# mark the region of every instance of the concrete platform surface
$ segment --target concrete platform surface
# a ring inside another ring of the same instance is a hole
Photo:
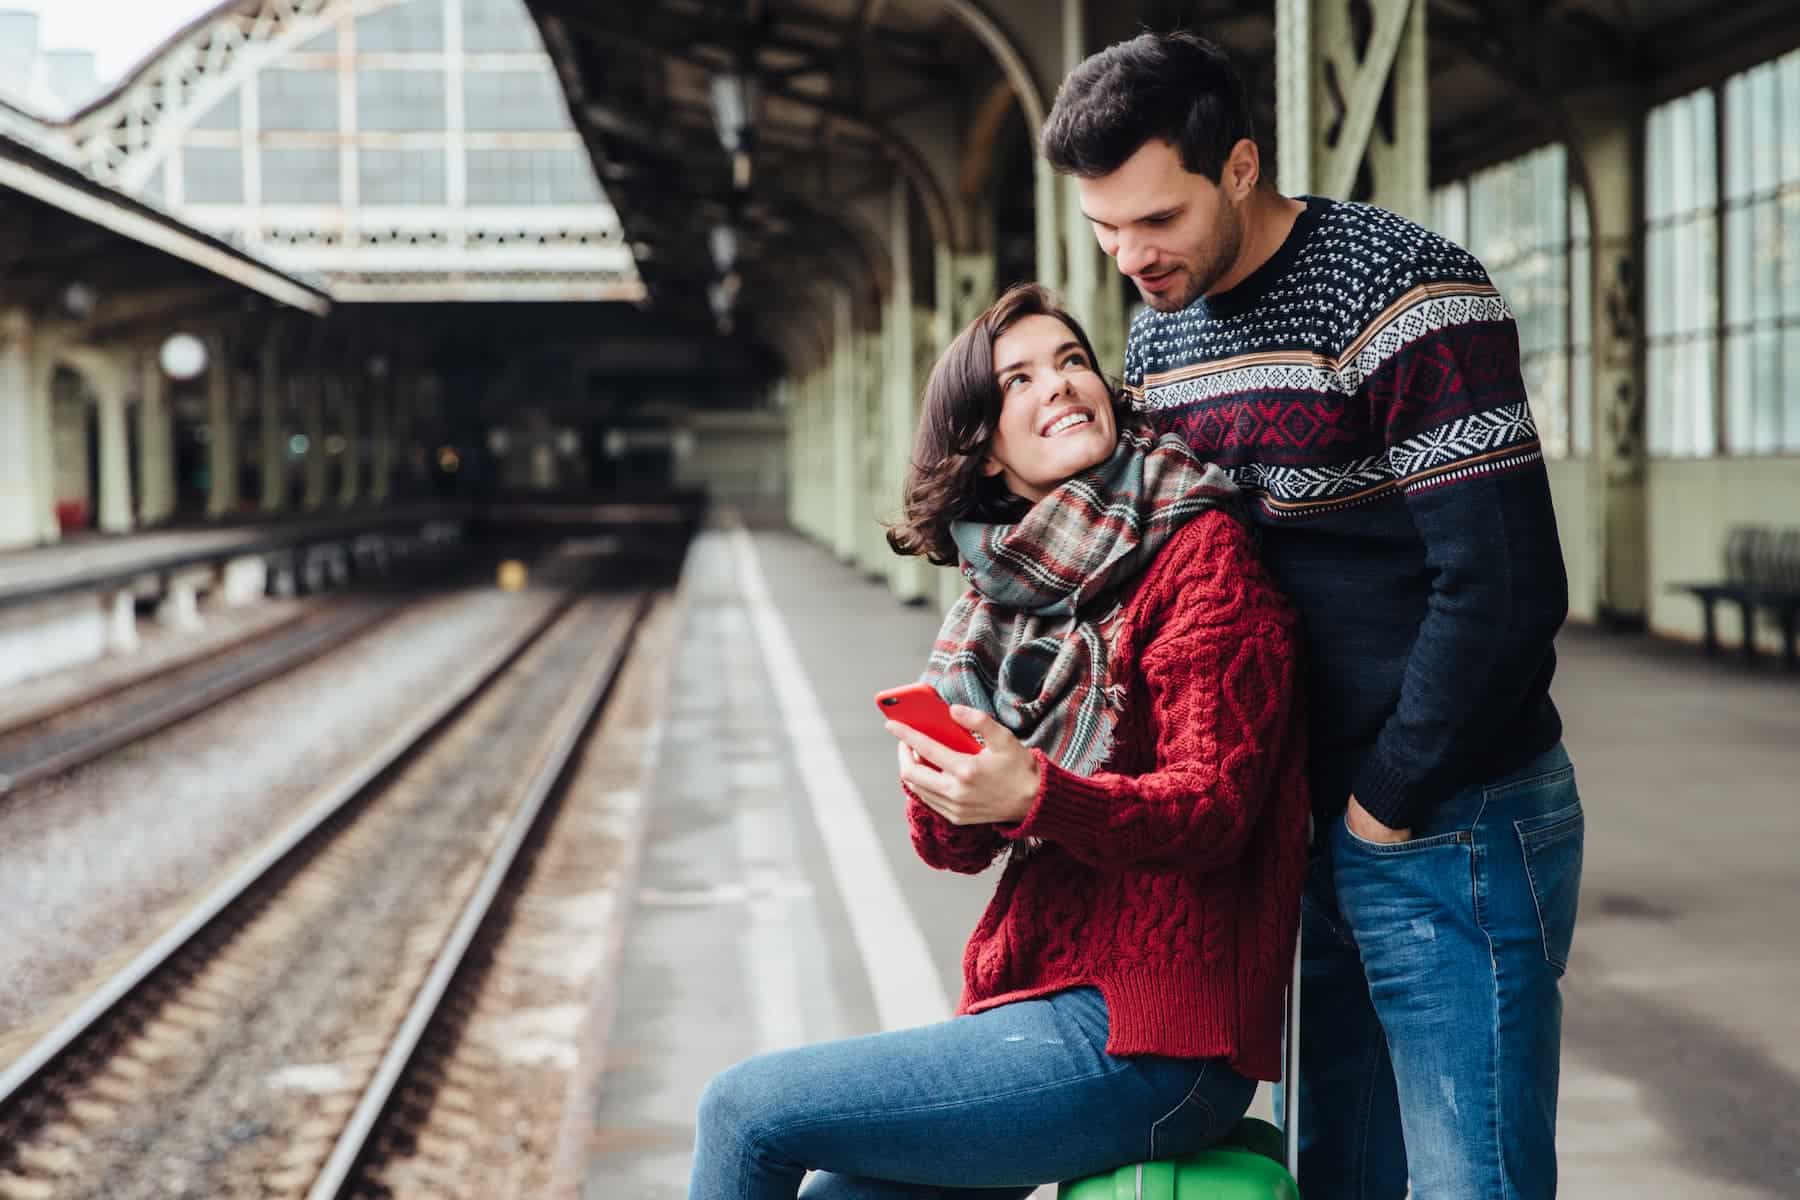
[[[116,536],[84,534],[54,545],[0,552],[0,604],[22,593],[60,585],[66,581],[148,570],[173,559],[218,555],[287,541],[340,533],[347,536],[366,529],[390,526],[399,522],[431,519],[432,508],[357,511],[283,518],[211,528],[186,528],[148,531]]]
[[[711,531],[698,540],[687,569],[688,608],[664,730],[634,914],[628,920],[584,1196],[652,1200],[684,1196],[694,1107],[707,1077],[745,1055],[796,1042],[870,1031],[954,1001],[962,947],[995,881],[929,871],[912,856],[893,777],[893,751],[869,700],[876,689],[915,678],[937,625],[936,611],[898,606],[883,588],[790,533]],[[1800,1188],[1800,852],[1800,684],[1636,639],[1573,630],[1563,636],[1557,690],[1589,817],[1582,914],[1569,976],[1561,1117],[1562,1195],[1583,1198],[1794,1197]]]

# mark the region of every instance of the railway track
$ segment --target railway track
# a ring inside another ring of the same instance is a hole
[[[262,683],[289,672],[363,636],[404,611],[405,602],[395,597],[368,597],[334,603],[331,608],[205,656],[130,681],[102,695],[90,695],[0,733],[0,796],[71,770],[206,711]]]
[[[399,733],[318,795],[302,817],[220,881],[183,918],[0,1071],[0,1197],[295,1196],[318,1200],[347,1193],[385,1116],[406,1105],[408,1070],[480,934],[619,671],[649,599],[640,595],[572,597],[451,683]]]
[[[350,643],[400,614],[410,603],[401,592],[380,590],[333,598],[320,612],[303,612],[248,635],[90,689],[51,701],[37,710],[13,714],[0,721],[0,796],[70,771],[213,708],[265,682],[288,673]],[[415,563],[424,569],[413,582],[426,583],[474,575],[469,565],[440,555],[424,554]]]

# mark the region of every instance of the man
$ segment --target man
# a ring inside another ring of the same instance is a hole
[[[1200,456],[1220,462],[1253,499],[1268,561],[1301,610],[1306,628],[1316,838],[1303,905],[1302,1172],[1307,1199],[1400,1200],[1410,1183],[1419,1200],[1522,1200],[1553,1195],[1562,975],[1572,936],[1581,863],[1583,816],[1549,688],[1568,590],[1540,448],[1521,379],[1515,322],[1476,259],[1450,242],[1378,207],[1280,194],[1264,180],[1243,85],[1220,50],[1196,36],[1145,34],[1088,58],[1064,83],[1041,137],[1054,169],[1074,176],[1093,233],[1149,306],[1132,325],[1124,373],[1129,396],[1161,432],[1181,433]]]

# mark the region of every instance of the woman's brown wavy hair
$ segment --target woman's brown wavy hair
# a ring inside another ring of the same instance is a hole
[[[936,360],[925,388],[923,409],[905,487],[901,519],[888,527],[887,542],[899,555],[922,555],[936,565],[955,565],[960,558],[949,528],[959,519],[992,523],[1016,521],[1031,504],[1008,490],[1001,476],[982,473],[1004,400],[994,373],[994,343],[1020,320],[1033,316],[1052,316],[1069,328],[1097,372],[1100,365],[1083,327],[1039,284],[1013,286],[957,336]],[[1126,429],[1131,419],[1121,390],[1110,388],[1119,430]]]

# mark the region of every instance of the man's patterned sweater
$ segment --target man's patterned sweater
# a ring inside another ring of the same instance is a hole
[[[1554,669],[1553,637],[1567,613],[1567,584],[1541,451],[1520,373],[1517,331],[1510,310],[1472,254],[1409,221],[1372,206],[1311,198],[1278,253],[1240,285],[1169,314],[1145,310],[1132,325],[1125,369],[1126,391],[1159,433],[1181,433],[1200,456],[1226,467],[1253,500],[1267,561],[1300,610],[1305,632],[1314,802],[1322,816],[1336,813],[1352,793],[1377,818],[1394,827],[1416,826],[1451,792],[1522,764],[1559,740],[1562,723],[1547,693]]]

